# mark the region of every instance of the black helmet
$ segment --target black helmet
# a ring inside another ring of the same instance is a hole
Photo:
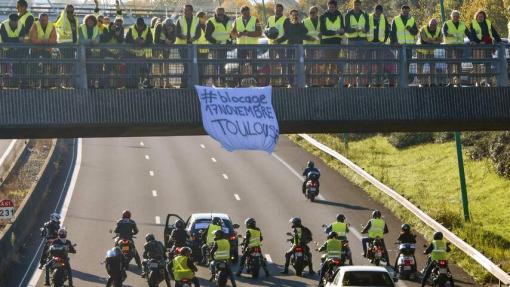
[[[405,223],[403,225],[402,223],[401,230],[404,232],[409,232],[411,230],[411,226],[409,224]]]
[[[150,233],[147,233],[145,236],[146,243],[147,242],[155,240],[155,238],[154,234]]]
[[[443,235],[442,232],[436,231],[438,232],[435,232],[433,237],[435,241],[436,240],[441,240],[443,239]]]
[[[329,231],[327,238],[330,239],[337,238],[337,233],[333,231],[331,231],[330,233]]]
[[[184,222],[182,220],[178,219],[177,221],[176,219],[175,225],[174,223],[175,228],[180,229],[184,228]]]
[[[272,28],[267,28],[264,32],[265,35],[268,39],[273,40],[277,39],[279,35],[279,32],[277,28],[275,27],[270,27]]]
[[[215,230],[213,234],[214,234],[215,238],[223,238],[224,234],[225,233],[221,230]]]
[[[245,221],[246,228],[247,227],[255,227],[256,223],[255,219],[251,218],[247,218]]]
[[[212,224],[221,226],[222,225],[222,221],[221,218],[217,217],[214,217],[212,220]]]
[[[381,216],[381,212],[378,210],[374,210],[372,213],[372,218],[380,218]]]
[[[337,214],[336,216],[336,220],[340,222],[344,222],[345,218],[346,217],[342,214]]]
[[[59,229],[57,233],[59,238],[64,239],[67,237],[67,230],[63,227]]]
[[[296,227],[297,225],[297,227],[301,226],[301,219],[297,217],[294,217],[290,219],[289,222],[290,223],[292,224],[292,227]]]
[[[185,256],[189,256],[193,253],[192,252],[191,248],[187,247],[182,247],[180,250],[180,255]]]
[[[315,165],[313,161],[308,161],[307,166],[309,168],[314,168]]]

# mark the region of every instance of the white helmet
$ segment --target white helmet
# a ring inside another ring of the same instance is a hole
[[[50,221],[55,221],[55,222],[59,221],[61,217],[60,216],[58,213],[53,213],[51,214],[50,215]]]

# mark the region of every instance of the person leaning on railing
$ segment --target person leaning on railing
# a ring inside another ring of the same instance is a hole
[[[175,44],[180,45],[193,44],[200,38],[202,30],[199,25],[199,19],[193,15],[193,5],[188,4],[183,7],[183,15],[178,18],[176,25],[176,40]],[[183,70],[180,87],[183,88],[187,88],[188,84],[188,79],[190,76],[190,71],[187,63],[183,63]],[[184,47],[179,49],[180,58],[184,60],[190,58],[187,47]]]
[[[19,18],[19,23],[22,27],[22,33],[24,36],[24,42],[29,44],[29,33],[34,21],[33,15],[27,10],[28,4],[25,0],[18,0],[16,6]],[[21,87],[26,89],[29,85],[28,77],[30,73],[27,65],[23,65],[20,69],[21,69],[20,73],[26,76],[21,79]],[[28,48],[18,48],[18,53],[21,55],[25,54],[26,56],[30,52]]]
[[[145,23],[143,18],[139,17],[134,25],[130,27],[127,33],[125,42],[134,46],[134,49],[132,49],[129,56],[140,61],[139,63],[128,63],[127,68],[128,77],[127,88],[137,88],[139,83],[142,82],[147,88],[148,84],[148,76],[149,70],[147,66],[143,64],[146,54],[146,48],[152,45],[153,41],[150,29]]]
[[[55,45],[57,42],[57,37],[55,28],[53,23],[49,22],[48,14],[44,13],[40,13],[38,19],[38,20],[34,22],[29,34],[30,43],[34,45]],[[52,76],[55,74],[52,63],[34,63],[32,69],[30,70],[40,77],[40,84],[41,88],[49,88],[54,86],[54,81],[45,77]],[[33,48],[31,51],[31,58],[38,59],[50,60],[52,57],[52,48]]]
[[[393,19],[390,35],[391,44],[406,45],[411,45],[415,44],[418,31],[416,24],[415,18],[410,15],[410,6],[406,4],[401,6],[401,14]],[[411,48],[406,48],[406,57],[408,61],[412,59],[412,52],[413,52]],[[409,75],[409,64],[404,71],[399,72]]]
[[[470,39],[473,37],[464,22],[460,20],[460,12],[457,10],[453,10],[451,13],[451,20],[446,21],[443,25],[442,31],[443,35],[443,44],[448,45],[464,45],[464,41],[465,37]],[[447,86],[453,86],[460,85],[461,63],[460,59],[462,58],[463,50],[462,48],[446,48],[446,58],[451,60],[454,59],[459,59],[459,61],[454,63],[449,63],[447,66],[448,82]]]
[[[438,26],[437,19],[432,18],[427,25],[422,26],[420,29],[418,38],[417,45],[438,45],[443,42],[443,38],[441,32],[441,30]],[[438,86],[438,79],[436,75],[436,64],[433,62],[428,62],[429,70],[428,76],[425,74],[423,70],[426,62],[417,62],[417,70],[420,86]],[[426,48],[428,49],[417,49],[417,56],[418,60],[434,59],[434,53],[435,49]]]
[[[124,79],[123,77],[126,73],[125,64],[120,64],[106,63],[104,66],[104,71],[105,75],[101,78],[99,83],[100,87],[118,88],[123,86]],[[113,45],[123,44],[125,39],[122,14],[117,14],[114,22],[110,23],[106,32],[101,35],[101,43]],[[111,48],[105,49],[101,49],[102,57],[108,60],[119,60],[126,55],[126,51],[120,48]]]
[[[343,16],[338,9],[338,4],[336,0],[328,0],[328,8],[326,12],[320,16],[321,42],[322,45],[329,45],[339,47],[342,43],[342,38],[345,33]],[[325,79],[324,85],[331,86],[336,85],[343,68],[342,64],[338,63],[333,64],[326,64],[327,69],[326,69],[324,74],[331,75]],[[337,62],[340,55],[340,48],[336,49],[325,49],[322,57],[326,62]],[[342,85],[345,83],[339,83]]]
[[[87,46],[86,51],[86,58],[91,59],[95,58],[98,59],[100,54],[100,50],[96,49],[90,48],[90,46],[95,46],[99,44],[101,35],[98,25],[96,16],[91,14],[84,17],[83,22],[79,28],[79,43]],[[100,78],[100,73],[102,69],[102,64],[96,63],[91,64],[87,63],[86,67],[87,73],[88,88],[96,88],[96,83]]]
[[[484,10],[480,10],[475,13],[474,18],[471,23],[470,30],[472,37],[472,41],[480,45],[492,45],[496,43],[500,43],[501,39],[499,34],[496,30],[491,21],[487,19],[487,15]],[[477,86],[487,86],[491,84],[487,79],[491,70],[491,62],[485,62],[487,63],[473,65],[475,74],[475,84]],[[473,58],[478,59],[488,59],[492,58],[492,49],[475,49],[473,51]]]
[[[274,39],[268,39],[268,43],[271,45],[277,44],[281,45],[285,45],[289,42],[287,37],[290,21],[284,14],[284,6],[281,4],[276,4],[274,9],[275,15],[269,17],[267,24],[267,29],[276,28],[278,32],[278,36]],[[271,80],[279,80],[275,83],[273,85],[285,86],[284,79],[288,77],[289,69],[288,64],[280,64],[281,70],[280,74],[285,75],[285,77],[278,78],[274,76],[277,72],[277,65],[272,64],[270,67]],[[269,56],[271,60],[275,60],[277,56],[280,61],[287,59],[287,52],[285,48],[281,48],[273,49],[275,48],[269,50]]]
[[[78,32],[79,22],[78,17],[75,16],[74,11],[74,6],[70,4],[67,4],[54,23],[56,29],[57,35],[57,41],[59,44],[74,44],[78,43]],[[63,80],[62,87],[72,87],[70,77],[73,73],[73,64],[63,64],[61,69],[61,73],[63,76]],[[68,60],[75,59],[75,48],[69,47],[63,47],[60,45],[59,50],[62,58]]]
[[[232,44],[232,40],[231,36],[233,27],[233,22],[225,13],[225,9],[221,7],[217,7],[215,13],[215,15],[209,19],[206,25],[205,37],[210,44],[217,45],[223,45]],[[214,65],[213,77],[214,77],[216,86],[225,86],[225,66],[227,62],[220,62],[226,60],[227,56],[227,48],[214,48],[212,55],[213,59],[221,61]]]
[[[371,60],[375,60],[386,59],[385,52],[382,48],[387,41],[390,33],[390,26],[387,19],[383,13],[383,5],[376,5],[373,13],[369,14],[368,19],[369,27],[369,31],[367,35],[367,40],[370,45],[377,46],[376,49],[370,50]],[[379,87],[383,86],[383,75],[384,67],[390,67],[393,65],[387,64],[370,64],[369,67],[369,72],[372,82],[369,84],[374,87]],[[371,72],[375,70],[375,75]],[[389,50],[388,53],[392,53]]]
[[[320,45],[321,37],[321,27],[319,18],[318,13],[318,6],[312,6],[309,10],[309,16],[303,20],[303,24],[306,30],[307,38],[303,42],[304,45]],[[305,65],[306,83],[309,86],[320,86],[320,80],[319,76],[321,72],[320,69],[320,65],[314,63]],[[305,47],[305,59],[310,60],[320,60],[320,48]]]
[[[353,0],[353,9],[348,11],[345,17],[345,28],[347,40],[349,45],[354,46],[367,45],[367,34],[369,31],[369,22],[368,16],[365,12],[361,10],[361,0]],[[348,78],[349,86],[361,86],[365,87],[368,86],[368,80],[366,76],[367,71],[367,65],[356,63],[359,60],[366,60],[367,50],[355,48],[357,49],[348,50],[349,60],[356,62],[347,64],[350,76]],[[364,74],[365,76],[359,76]]]
[[[3,43],[23,43],[24,37],[22,26],[19,22],[19,16],[16,14],[10,14],[7,20],[3,21],[0,26],[0,38]],[[2,76],[4,79],[4,86],[11,88],[19,88],[21,80],[24,75],[22,74],[23,68],[24,63],[17,63],[15,62],[10,65],[8,64],[3,67]],[[4,48],[5,57],[9,59],[14,59],[25,58],[28,56],[25,54],[20,54],[20,49],[12,47],[13,48]]]
[[[176,32],[175,25],[170,18],[166,18],[163,22],[156,25],[154,35],[154,44],[161,47],[166,47],[160,50],[161,57],[164,61],[170,58],[171,52],[174,49],[169,49],[168,46],[173,45],[176,39]],[[164,76],[170,72],[170,64],[164,62],[158,66],[162,67],[161,68],[161,73],[163,77],[157,80],[156,88],[158,87],[158,83],[160,88],[170,88],[171,86],[170,79]]]

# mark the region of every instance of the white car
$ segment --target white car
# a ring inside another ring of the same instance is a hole
[[[395,287],[394,280],[390,274],[386,269],[382,267],[368,266],[345,266],[339,268],[338,272],[333,281],[327,284],[326,287],[354,286],[375,287]]]

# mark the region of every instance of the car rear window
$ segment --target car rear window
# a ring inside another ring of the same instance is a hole
[[[394,287],[393,280],[392,280],[387,272],[365,271],[347,271],[344,275],[342,283],[343,286],[383,286]]]
[[[209,224],[210,224],[212,219],[198,219],[193,223],[192,224],[191,229],[191,233],[195,233],[199,230],[205,229],[208,228]],[[233,234],[234,230],[233,226],[230,220],[223,219],[222,222],[223,232],[229,234]]]

